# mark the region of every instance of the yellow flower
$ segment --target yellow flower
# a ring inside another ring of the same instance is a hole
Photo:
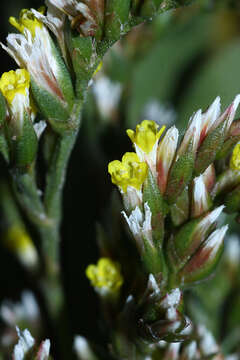
[[[19,20],[14,17],[10,17],[9,20],[10,24],[16,28],[19,32],[24,33],[24,30],[27,29],[31,32],[31,34],[34,38],[35,34],[36,27],[42,27],[42,23],[38,20],[36,18],[32,12],[31,10],[26,9],[22,9],[19,16]],[[38,9],[39,10],[37,11],[44,15],[45,9],[44,5]]]
[[[165,126],[162,126],[160,130],[158,132],[159,125],[157,124],[153,121],[147,120],[143,120],[136,128],[136,132],[130,129],[127,130],[127,134],[133,143],[137,145],[140,148],[146,153],[150,153],[153,148],[153,147],[157,140],[158,140],[165,129]]]
[[[148,167],[146,163],[140,161],[136,153],[130,152],[126,152],[122,158],[122,162],[118,160],[115,160],[109,163],[108,167],[108,171],[111,176],[112,183],[118,185],[125,193],[127,190],[127,186],[131,186],[139,190],[140,190],[141,186],[146,178],[147,174]]]
[[[97,266],[92,264],[87,267],[86,271],[86,275],[91,282],[92,286],[96,287],[96,288],[104,290],[108,292],[117,293],[123,283],[123,278],[120,271],[120,265],[116,262],[113,261],[109,258],[104,258],[104,257],[99,259]]]
[[[18,69],[15,71],[11,70],[11,71],[3,73],[0,80],[0,89],[3,95],[7,100],[9,104],[11,104],[17,94],[21,94],[25,96],[29,95],[28,94],[27,90],[29,89],[30,83],[30,74],[24,69]]]
[[[233,170],[240,170],[240,143],[238,144],[234,147],[234,148],[230,162],[230,168]]]

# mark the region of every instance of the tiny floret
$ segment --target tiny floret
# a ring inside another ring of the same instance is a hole
[[[11,71],[3,73],[0,80],[0,89],[4,97],[5,97],[9,104],[13,104],[12,103],[14,99],[17,94],[21,94],[27,96],[28,96],[28,90],[30,86],[30,75],[28,71],[24,69],[18,69],[15,71],[11,70]]]
[[[117,293],[123,283],[123,278],[121,274],[120,267],[118,263],[113,261],[109,258],[100,258],[96,266],[92,264],[87,267],[86,271],[86,275],[91,282],[94,287],[104,293]]]
[[[31,10],[26,9],[22,9],[19,15],[19,20],[14,17],[10,17],[9,20],[10,24],[16,28],[19,32],[24,33],[25,29],[28,29],[33,37],[35,36],[35,32],[37,27],[41,27],[43,26],[41,22],[35,17]],[[44,14],[45,7],[42,7],[37,10],[42,14]]]
[[[158,132],[159,125],[153,121],[148,120],[144,120],[138,125],[137,125],[135,133],[133,130],[129,129],[127,130],[127,134],[133,143],[143,150],[145,153],[149,154],[152,150],[156,142],[157,142],[164,131],[166,126],[162,126],[160,130]]]
[[[122,158],[123,161],[115,160],[109,163],[108,168],[108,172],[110,173],[112,182],[117,185],[121,188],[123,192],[126,192],[128,186],[132,186],[138,190],[140,190],[141,186],[146,179],[148,167],[146,163],[140,161],[136,153],[130,152],[126,152]]]
[[[240,143],[238,143],[235,147],[233,151],[232,156],[230,162],[230,166],[232,170],[240,170]]]

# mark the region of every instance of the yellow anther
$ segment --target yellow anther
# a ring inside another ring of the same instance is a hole
[[[111,176],[112,183],[119,186],[125,193],[128,186],[131,186],[139,190],[140,190],[141,186],[146,178],[147,174],[148,167],[146,163],[140,161],[136,153],[130,152],[126,152],[122,158],[122,162],[118,160],[115,160],[109,163],[108,167],[108,171]]]
[[[97,67],[93,75],[94,77],[101,69],[103,64],[102,60]]]
[[[96,287],[96,288],[104,290],[108,292],[116,293],[120,288],[123,283],[123,278],[121,274],[120,267],[118,263],[113,261],[109,258],[100,258],[96,266],[92,264],[87,267],[86,271],[86,275],[91,282],[92,286]]]
[[[30,85],[30,74],[24,69],[18,69],[15,71],[11,70],[11,71],[3,73],[0,79],[0,89],[3,95],[7,100],[9,104],[11,104],[15,96],[20,93],[20,94],[27,95],[26,90],[27,89],[29,89]]]
[[[159,125],[153,121],[147,120],[143,120],[136,128],[136,132],[130,129],[127,130],[127,134],[133,143],[134,143],[146,153],[150,153],[153,148],[153,147],[156,142],[160,137],[164,131],[166,127],[167,126],[162,126],[160,130],[158,132]]]
[[[238,144],[234,147],[234,148],[230,162],[230,168],[234,170],[240,170],[240,143]]]
[[[41,27],[43,26],[41,22],[35,17],[31,10],[26,9],[22,9],[19,16],[19,20],[14,17],[10,17],[9,20],[10,24],[16,28],[19,32],[24,33],[24,30],[27,29],[30,31],[32,36],[33,36],[34,38],[35,34],[36,27]],[[45,9],[44,5],[37,10],[42,14],[44,14],[45,10]]]
[[[33,248],[33,244],[32,240],[26,232],[21,226],[14,226],[10,228],[9,229],[5,236],[5,243],[8,248],[12,251],[15,252],[22,252],[27,251],[29,247]]]

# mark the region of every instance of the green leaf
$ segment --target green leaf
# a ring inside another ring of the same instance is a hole
[[[183,284],[188,285],[198,282],[207,278],[215,269],[219,261],[223,251],[223,242],[215,254],[213,249],[205,247],[204,244],[202,245],[189,261],[184,267],[178,275],[179,281]]]

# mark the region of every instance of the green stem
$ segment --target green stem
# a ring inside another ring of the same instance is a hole
[[[61,207],[63,187],[65,182],[67,166],[68,162],[78,134],[79,123],[81,110],[80,103],[75,109],[73,114],[69,122],[76,125],[78,125],[71,130],[66,132],[62,135],[58,135],[57,141],[55,147],[54,153],[52,157],[46,181],[46,186],[44,198],[44,202],[45,210],[51,224],[50,229],[44,229],[42,238],[44,251],[52,261],[53,263],[57,265],[59,260],[59,242],[60,240],[59,231],[62,215],[62,205]]]

